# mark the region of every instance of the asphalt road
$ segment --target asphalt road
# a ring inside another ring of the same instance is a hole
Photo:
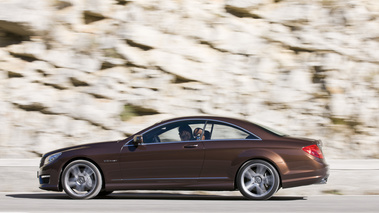
[[[221,196],[215,195],[183,194],[169,193],[151,193],[119,192],[110,195],[110,196],[88,200],[73,200],[69,198],[63,193],[32,193],[0,192],[0,213],[7,212],[103,212],[172,212],[205,212],[209,213],[214,212],[220,213],[225,212],[245,212],[243,213],[252,212],[321,212],[352,212],[356,213],[369,212],[378,212],[379,206],[379,195],[355,195],[341,196],[337,195],[293,196],[275,196],[266,201],[253,201],[247,200],[238,195],[223,195]]]

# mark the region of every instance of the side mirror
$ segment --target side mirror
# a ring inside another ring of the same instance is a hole
[[[138,145],[143,143],[143,136],[141,135],[135,135],[133,139],[133,143],[135,146],[139,146]]]

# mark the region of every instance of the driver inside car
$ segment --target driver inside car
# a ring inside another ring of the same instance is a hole
[[[185,141],[194,140],[194,138],[192,134],[192,130],[190,126],[188,125],[183,125],[179,127],[179,134],[181,141]]]

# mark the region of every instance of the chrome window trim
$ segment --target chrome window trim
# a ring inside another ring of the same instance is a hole
[[[204,123],[208,123],[208,121],[211,121],[225,124],[234,127],[250,134],[258,138],[256,139],[228,139],[204,140],[200,140],[192,141],[194,140],[186,141],[179,141],[169,142],[149,143],[143,143],[140,145],[158,144],[177,143],[195,142],[206,141],[215,141],[237,140],[247,140],[262,141],[262,139],[260,137],[253,133],[243,128],[231,123],[223,121],[212,119],[203,118],[201,119],[192,118],[188,119],[185,119],[172,121],[170,122],[166,122],[154,128],[155,129],[160,127],[166,125],[178,122],[189,121],[204,121]],[[134,139],[131,139],[125,143],[123,147],[131,145],[129,143]],[[140,135],[142,135],[151,130],[153,129],[149,129],[141,133]]]
[[[145,146],[150,145],[155,145],[162,144],[160,145],[167,144],[171,144],[176,143],[180,144],[187,143],[185,144],[192,143],[196,143],[212,141],[244,141],[248,140],[248,141],[252,140],[256,141],[260,141],[262,140],[254,139],[213,139],[209,140],[198,140],[182,141],[164,142],[148,143],[144,143],[139,145]],[[130,144],[128,144],[130,141],[123,146],[125,147],[130,146],[134,146],[136,145]]]
[[[179,141],[165,142],[161,142],[149,143],[145,143],[139,144],[144,146],[146,145],[163,144],[161,145],[166,144],[171,144],[176,143],[180,144],[193,142],[194,143],[198,142],[196,143],[203,142],[200,140],[191,140],[187,141]],[[127,146],[134,146],[134,144],[127,144],[132,141],[128,141],[124,146],[124,147]]]

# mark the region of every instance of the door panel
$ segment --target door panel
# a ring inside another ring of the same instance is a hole
[[[149,181],[169,179],[176,179],[181,180],[198,178],[202,167],[204,156],[203,143],[198,141],[188,141],[186,142],[160,143],[148,144],[143,144],[136,147],[132,145],[125,146],[121,152],[120,159],[120,167],[122,171],[124,181]]]

